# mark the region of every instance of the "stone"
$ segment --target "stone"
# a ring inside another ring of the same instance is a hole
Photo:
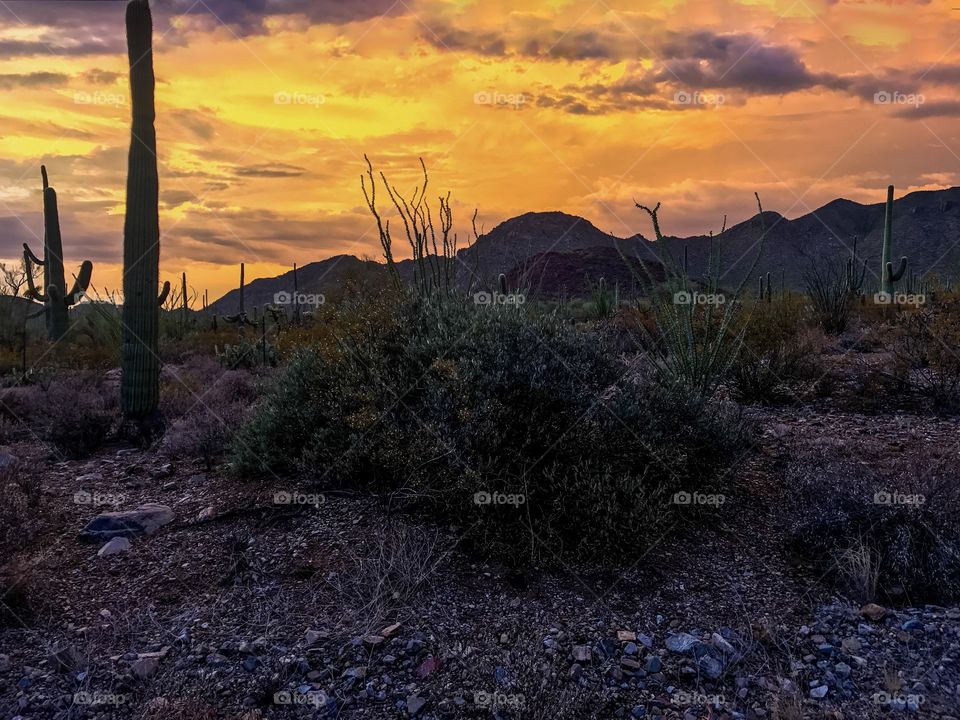
[[[646,659],[645,668],[646,672],[653,674],[661,672],[663,665],[661,659],[656,656],[650,656]]]
[[[363,644],[369,648],[373,648],[377,647],[383,643],[386,639],[381,635],[370,634],[364,637],[363,640]]]
[[[826,685],[819,685],[821,686],[813,687],[809,692],[810,696],[815,699],[821,699],[827,696],[830,688]]]
[[[590,647],[586,645],[575,645],[572,652],[573,658],[577,663],[589,663],[592,659],[592,653]]]
[[[143,680],[147,679],[155,673],[159,665],[159,659],[151,657],[147,657],[138,659],[131,664],[131,673],[137,678]]]
[[[624,648],[624,654],[632,656],[638,654],[638,646],[633,642],[628,642]]]
[[[924,630],[924,624],[919,619],[913,618],[908,620],[901,625],[901,629],[905,631]]]
[[[211,653],[206,656],[206,663],[211,666],[217,667],[226,665],[229,661],[227,657],[219,653]]]
[[[4,654],[0,654],[0,673],[4,673],[9,672],[12,666],[9,655]]]
[[[245,657],[242,663],[242,667],[246,672],[251,673],[255,671],[260,665],[260,661],[257,657],[252,655],[247,655],[249,656]]]
[[[174,513],[168,506],[152,503],[147,503],[133,510],[102,513],[91,520],[80,534],[81,540],[94,541],[107,541],[117,537],[132,537],[140,535],[151,535],[174,519]]]
[[[128,551],[131,547],[130,541],[125,537],[114,537],[101,547],[97,554],[99,558],[107,557]]]
[[[51,666],[56,670],[62,672],[75,672],[85,667],[86,663],[85,659],[82,654],[71,645],[57,645],[52,649],[49,659]]]
[[[711,637],[711,642],[714,648],[715,648],[723,654],[731,657],[737,653],[735,649],[721,634],[714,632]]]
[[[668,650],[678,653],[685,653],[690,651],[701,642],[697,638],[687,633],[680,633],[672,635],[667,638],[665,643]]]
[[[406,698],[406,710],[411,716],[415,716],[426,704],[427,700],[417,695],[411,695]]]
[[[647,635],[642,634],[638,634],[636,640],[648,649],[652,648],[653,644],[653,638]]]
[[[199,521],[203,521],[211,519],[216,516],[216,511],[213,506],[209,506],[205,508],[198,514],[197,519]]]
[[[632,708],[631,713],[631,717],[637,719],[646,717],[646,707],[641,705],[637,705]]]
[[[400,623],[395,623],[390,625],[389,625],[382,629],[379,634],[380,635],[385,638],[389,638],[393,636],[400,629],[401,625]]]
[[[636,640],[636,636],[635,632],[626,630],[621,630],[617,631],[617,640],[622,643],[627,642],[631,642]]]
[[[840,645],[843,651],[849,654],[859,653],[862,648],[862,643],[855,637],[844,638]]]
[[[327,638],[327,632],[312,630],[308,629],[305,633],[305,637],[304,640],[307,647],[312,647],[318,644],[323,640]]]
[[[887,610],[881,606],[874,603],[868,603],[861,608],[860,613],[865,617],[875,622],[881,621],[887,614]]]
[[[850,666],[845,663],[841,662],[834,665],[834,672],[839,678],[844,679],[850,676],[852,670]]]
[[[19,464],[19,459],[8,450],[10,449],[3,447],[5,448],[0,448],[0,471],[6,471],[13,468]]]
[[[439,669],[439,662],[435,657],[431,655],[424,660],[417,669],[416,673],[419,678],[423,679],[428,677]]]
[[[698,660],[697,665],[701,672],[711,679],[718,679],[723,672],[723,663],[709,655],[703,655]]]

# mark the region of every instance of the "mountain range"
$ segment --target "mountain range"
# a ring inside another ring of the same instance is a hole
[[[639,263],[644,262],[655,279],[662,275],[660,248],[641,233],[624,239],[604,232],[583,218],[556,211],[526,213],[503,222],[457,253],[457,283],[464,288],[494,288],[498,274],[506,274],[509,286],[548,297],[586,295],[603,278],[627,296],[641,293],[645,274]],[[755,215],[715,236],[665,237],[663,246],[678,263],[686,254],[689,274],[695,278],[707,275],[711,248],[719,262],[722,286],[734,287],[745,279],[756,261],[755,274],[770,272],[777,287],[782,283],[789,289],[803,289],[804,275],[813,263],[823,267],[843,267],[856,239],[858,266],[866,265],[866,286],[875,286],[879,275],[884,215],[884,203],[866,205],[839,198],[810,213],[791,220],[771,210]],[[917,191],[894,200],[893,257],[908,256],[910,273],[936,275],[952,281],[960,275],[960,187],[936,191]],[[299,292],[335,298],[351,281],[369,287],[388,282],[383,264],[341,254],[303,267],[298,270]],[[277,277],[254,280],[246,286],[245,299],[248,309],[274,302],[277,293],[293,291],[293,274],[289,272]],[[222,315],[237,312],[240,292],[233,290],[212,304],[208,310]],[[402,279],[411,280],[414,264],[407,260],[396,263]]]

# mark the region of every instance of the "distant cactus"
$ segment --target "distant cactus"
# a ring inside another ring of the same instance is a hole
[[[84,261],[71,291],[67,294],[66,287],[57,196],[56,192],[49,184],[45,166],[41,166],[43,191],[44,241],[44,259],[40,260],[30,249],[28,245],[24,244],[24,260],[28,289],[27,296],[44,304],[44,316],[49,339],[54,342],[60,340],[67,332],[69,325],[69,307],[78,303],[89,286],[93,267],[91,261]],[[43,292],[36,288],[33,279],[33,263],[44,268]]]
[[[242,328],[245,325],[255,327],[256,323],[251,321],[247,318],[245,306],[245,264],[241,262],[240,269],[239,303],[238,313],[234,315],[224,316],[224,321],[228,323],[238,325],[238,328]]]
[[[892,296],[894,292],[894,283],[902,278],[907,268],[908,260],[906,256],[901,258],[898,270],[894,273],[892,261],[892,231],[893,217],[894,185],[889,185],[887,191],[887,196],[885,212],[881,267],[881,291],[888,296]]]
[[[158,417],[160,362],[158,351],[159,311],[171,289],[167,281],[158,299],[160,243],[158,197],[158,181],[154,94],[155,85],[152,44],[152,18],[148,0],[130,0],[126,10],[126,27],[130,76],[132,119],[126,194],[126,213],[124,229],[123,333],[121,398],[126,418],[141,421],[141,433],[149,434],[142,421]]]
[[[846,281],[849,291],[851,300],[861,294],[864,283],[867,267],[866,261],[864,261],[858,278],[857,275],[857,259],[858,261],[857,251],[858,237],[854,236],[851,257],[847,259],[846,268]]]

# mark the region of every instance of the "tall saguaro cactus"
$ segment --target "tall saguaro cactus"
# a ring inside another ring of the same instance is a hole
[[[157,415],[160,367],[158,352],[159,309],[169,290],[168,282],[158,299],[160,245],[154,91],[155,87],[152,45],[152,18],[148,0],[130,0],[126,10],[126,22],[132,110],[131,142],[129,151],[124,234],[124,279],[122,371],[121,398],[126,417],[141,422]]]
[[[67,294],[57,196],[56,191],[50,186],[45,166],[41,166],[43,191],[44,239],[44,257],[41,261],[24,243],[24,258],[29,297],[44,304],[44,316],[49,339],[54,342],[60,340],[67,332],[69,325],[69,308],[79,302],[89,285],[93,267],[91,261],[84,261],[71,291]],[[33,263],[44,268],[43,292],[34,286],[32,267]]]
[[[892,234],[894,186],[890,185],[887,190],[883,238],[881,266],[881,292],[891,298],[894,294],[894,283],[902,278],[907,267],[908,260],[906,256],[901,258],[898,270],[894,273],[892,261]]]

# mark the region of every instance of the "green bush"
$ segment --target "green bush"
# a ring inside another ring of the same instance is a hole
[[[740,440],[741,422],[721,411],[690,404],[640,383],[603,334],[578,331],[554,317],[531,316],[516,308],[473,307],[455,301],[420,300],[399,302],[383,323],[357,327],[342,337],[337,349],[301,350],[254,409],[234,443],[234,465],[243,474],[308,472],[328,486],[364,487],[391,492],[440,519],[459,523],[476,544],[494,555],[524,560],[562,556],[620,555],[643,547],[670,514],[672,493],[701,489]]]

